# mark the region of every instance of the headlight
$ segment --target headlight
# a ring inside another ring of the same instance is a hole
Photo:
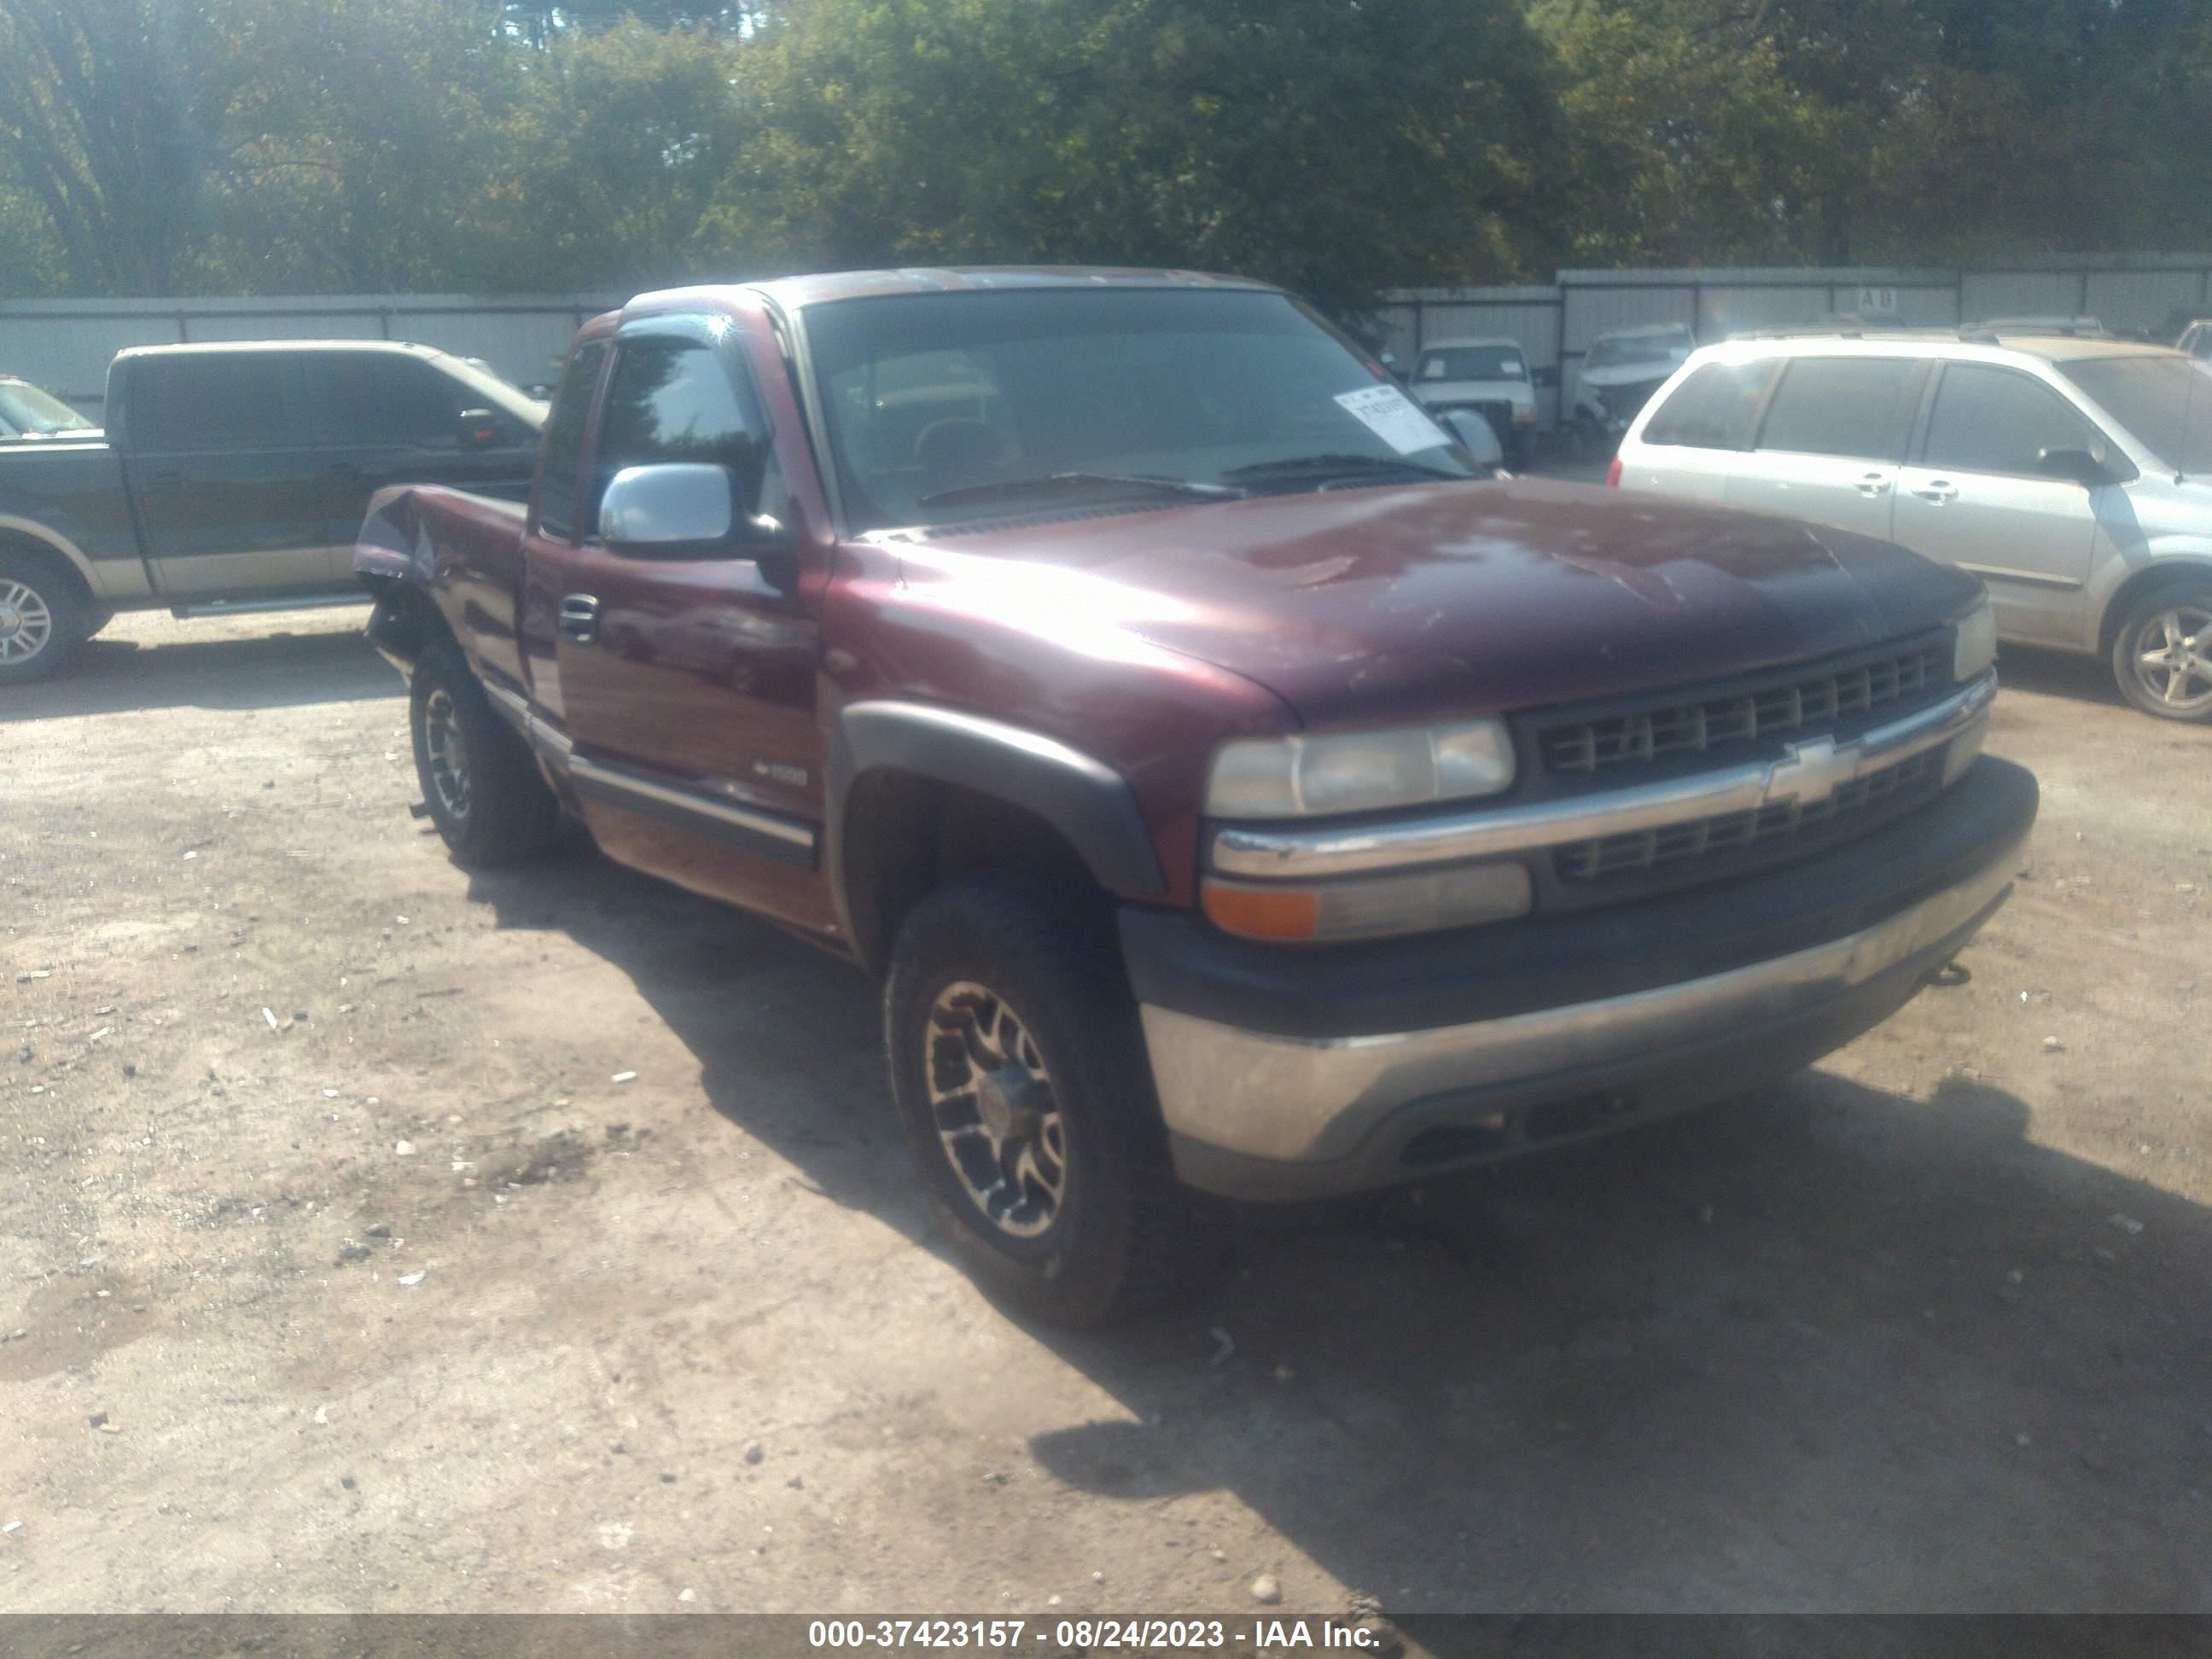
[[[1996,627],[1990,603],[1986,597],[1955,624],[1954,681],[1961,684],[1978,676],[1994,663],[1997,647]]]
[[[1231,818],[1278,818],[1346,813],[1492,795],[1510,786],[1515,772],[1511,740],[1501,721],[1489,718],[1423,728],[1233,741],[1217,752],[1210,771],[1205,806],[1209,816]]]

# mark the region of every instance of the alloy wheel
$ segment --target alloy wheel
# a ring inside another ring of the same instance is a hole
[[[2165,711],[2186,715],[2212,706],[2212,607],[2185,602],[2170,607],[2149,617],[2136,633],[2132,657],[2136,679],[2148,698]]]
[[[38,592],[21,581],[0,578],[0,665],[27,662],[46,649],[53,637],[54,626],[52,611]]]
[[[430,693],[423,706],[424,743],[430,782],[447,816],[456,823],[467,822],[471,798],[467,742],[450,691],[441,686]]]
[[[960,1184],[975,1206],[998,1230],[1015,1238],[1033,1239],[1048,1231],[1061,1212],[1067,1188],[1066,1130],[1048,1072],[1029,1029],[1000,994],[978,982],[962,981],[941,990],[931,1007],[925,1060],[930,1106],[942,1149]]]

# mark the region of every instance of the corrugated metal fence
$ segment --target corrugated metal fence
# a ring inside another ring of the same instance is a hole
[[[2113,329],[2160,329],[2175,313],[2212,316],[2212,254],[2063,256],[2007,268],[1918,270],[1897,268],[1565,270],[1550,285],[1393,290],[1379,318],[1384,343],[1408,366],[1420,346],[1454,337],[1489,335],[1517,340],[1539,383],[1540,421],[1556,423],[1561,392],[1595,336],[1608,329],[1645,323],[1687,322],[1705,342],[1742,330],[1813,321],[1826,313],[1884,310],[1911,324],[1943,325],[2017,314],[2093,314]],[[582,319],[620,302],[616,295],[359,295],[239,300],[0,301],[0,368],[43,386],[95,417],[100,411],[107,361],[126,345],[240,338],[380,337],[412,340],[485,362],[520,385],[546,380]]]

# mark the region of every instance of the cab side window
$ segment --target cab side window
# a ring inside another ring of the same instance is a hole
[[[573,353],[546,422],[543,441],[544,456],[538,506],[538,526],[544,534],[566,540],[577,540],[577,508],[582,464],[582,443],[600,370],[609,349],[605,341],[592,341],[578,347]]]
[[[143,453],[216,453],[305,447],[310,438],[300,428],[288,395],[289,364],[282,354],[240,351],[231,355],[184,356],[145,360],[134,368],[129,415],[132,446]]]
[[[1771,358],[1740,363],[1710,362],[1692,374],[1654,415],[1642,436],[1644,443],[1713,449],[1740,450],[1747,447],[1759,404],[1779,368],[1781,361]]]
[[[1875,460],[1893,455],[1901,422],[1900,400],[1914,365],[1908,357],[1802,357],[1790,361],[1768,410],[1757,445],[1757,448]]]
[[[1990,365],[1956,362],[1946,365],[1930,417],[1923,465],[1965,471],[2043,477],[2037,456],[2041,449],[2092,448],[2094,436],[2089,424],[2057,394],[2027,374]]]
[[[774,459],[771,429],[744,365],[734,352],[691,337],[649,336],[622,342],[612,376],[592,469],[592,500],[625,467],[660,463],[708,463],[728,468],[741,512],[787,517],[781,481]]]
[[[436,451],[456,450],[462,389],[426,362],[394,354],[356,352],[329,355],[315,361],[321,373],[318,392],[325,400],[326,421],[332,441],[349,446],[408,447]]]

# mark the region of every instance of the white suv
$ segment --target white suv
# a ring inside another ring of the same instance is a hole
[[[1952,333],[1800,334],[1736,340],[1698,350],[1644,407],[1623,441],[1609,483],[1781,514],[1890,541],[1982,577],[2004,638],[2106,656],[2122,692],[2140,709],[2176,720],[2212,722],[2212,365],[2169,348],[2106,339],[2004,336],[1972,329]]]

